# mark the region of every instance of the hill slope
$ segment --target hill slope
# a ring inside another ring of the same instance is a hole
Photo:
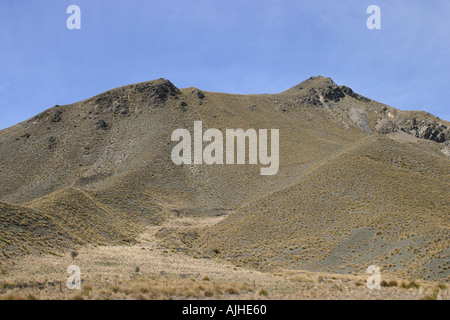
[[[174,216],[195,216],[231,214],[220,224],[205,231],[197,241],[197,246],[206,252],[220,251],[219,256],[261,268],[289,267],[348,273],[378,263],[398,273],[415,271],[421,277],[442,279],[448,276],[448,184],[450,145],[449,123],[424,112],[400,111],[357,94],[347,87],[336,85],[331,79],[318,76],[307,80],[280,94],[242,95],[208,92],[193,88],[178,89],[167,80],[162,79],[121,87],[71,105],[55,106],[28,120],[0,132],[0,192],[2,228],[0,239],[2,255],[31,252],[36,248],[66,248],[78,243],[117,243],[130,241],[142,226],[159,223]],[[260,176],[260,165],[203,165],[175,166],[169,158],[175,143],[171,141],[172,131],[181,128],[193,131],[194,121],[203,121],[203,128],[232,129],[280,129],[280,169],[276,176]],[[32,227],[42,222],[48,230],[48,241],[28,246],[28,239],[42,237]],[[18,235],[11,231],[19,228],[22,214],[30,218]]]
[[[118,212],[114,212],[104,207],[87,194],[81,191],[73,189],[64,189],[21,206],[11,205],[0,201],[0,258],[12,257],[18,254],[25,254],[51,252],[56,253],[62,250],[81,245],[92,244],[96,245],[118,243],[131,243],[136,235],[136,231],[129,220]]]
[[[424,153],[402,143],[379,137],[370,137],[365,141],[317,167],[293,185],[255,202],[250,203],[233,213],[222,222],[203,233],[196,243],[205,253],[219,252],[219,257],[230,259],[238,264],[249,265],[266,270],[280,268],[362,274],[369,265],[379,265],[384,272],[396,273],[403,277],[449,280],[450,249],[450,176],[448,160]]]

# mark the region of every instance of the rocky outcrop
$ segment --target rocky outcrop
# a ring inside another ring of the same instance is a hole
[[[196,89],[192,91],[192,94],[195,94],[200,100],[201,98],[201,100],[205,98],[205,96],[204,92],[203,92],[200,90]]]
[[[413,118],[401,122],[398,125],[401,130],[411,134],[418,138],[430,140],[440,143],[443,143],[450,139],[450,134],[449,129],[446,125],[439,123],[427,120],[420,120]]]
[[[325,102],[338,102],[346,96],[345,94],[339,86],[331,86],[323,89],[319,89],[320,94],[324,97]]]
[[[166,102],[170,97],[177,98],[181,91],[177,88],[169,81],[164,79],[161,79],[155,83],[151,82],[142,83],[135,86],[135,90],[137,93],[141,93],[145,94],[148,98],[156,100],[160,102]]]
[[[371,100],[367,98],[355,93],[351,88],[344,86],[330,85],[323,88],[313,88],[309,90],[307,95],[301,99],[302,102],[308,104],[315,106],[323,106],[323,103],[327,103],[332,102],[336,103],[348,96],[363,102],[370,102]]]
[[[388,134],[396,132],[398,132],[398,126],[392,121],[387,118],[382,118],[375,127],[375,129],[378,133],[383,134]]]
[[[92,98],[97,110],[112,112],[116,114],[126,115],[129,114],[128,100],[128,96],[133,96],[143,102],[150,102],[153,104],[164,104],[171,98],[178,99],[182,92],[172,84],[169,80],[160,79],[158,80],[150,81],[111,90]]]
[[[184,101],[183,100],[180,104],[181,109],[183,112],[187,111],[188,104]]]
[[[62,119],[61,114],[62,116],[62,111],[58,110],[59,111],[56,111],[53,115],[51,119],[51,122],[57,123],[55,122],[60,122]]]
[[[56,143],[56,138],[52,136],[47,139],[47,148],[49,149],[53,149],[56,147],[57,141]]]
[[[95,127],[98,130],[106,130],[108,129],[108,125],[104,120],[100,120],[96,122]]]
[[[295,100],[303,104],[318,107],[336,110],[337,118],[341,117],[341,122],[345,125],[349,124],[341,116],[348,117],[364,131],[368,133],[372,133],[372,127],[369,123],[370,117],[368,111],[371,110],[381,115],[381,117],[375,127],[375,131],[381,134],[387,134],[399,132],[404,132],[417,138],[429,140],[450,145],[450,136],[449,127],[437,118],[429,114],[421,112],[416,113],[412,112],[398,113],[386,107],[380,109],[370,105],[361,105],[361,108],[352,108],[354,101],[347,106],[346,101],[341,105],[347,108],[348,112],[345,111],[346,108],[335,108],[334,104],[342,101],[348,97],[366,103],[373,101],[356,93],[350,88],[346,86],[339,86],[330,78],[326,78],[321,76],[317,76],[309,79],[281,93],[284,95],[295,96]]]
[[[399,120],[394,119],[392,120],[384,116],[378,123],[375,128],[378,133],[383,134],[395,133],[400,131],[405,132],[415,137],[420,139],[424,139],[434,141],[438,143],[448,143],[450,139],[450,132],[448,127],[444,124],[428,119],[423,120],[415,118],[411,118]]]
[[[344,94],[356,99],[363,102],[369,102],[372,100],[354,92],[351,88],[344,86],[339,86],[340,89]]]
[[[323,106],[323,104],[320,98],[320,95],[317,89],[311,89],[308,95],[300,99],[300,102],[306,104],[313,106]]]

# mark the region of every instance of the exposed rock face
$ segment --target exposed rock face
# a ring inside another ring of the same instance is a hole
[[[417,138],[429,140],[439,143],[444,143],[449,144],[450,136],[449,127],[439,121],[439,119],[425,113],[417,115],[419,116],[403,114],[399,116],[389,113],[387,106],[381,109],[381,117],[375,127],[375,131],[381,134],[388,134],[401,131],[409,134]],[[332,79],[319,76],[313,77],[282,93],[282,94],[298,96],[299,102],[317,107],[330,107],[340,109],[345,109],[346,101],[343,101],[347,96],[363,103],[369,103],[373,101],[356,93],[350,88],[346,86],[338,86]],[[351,107],[348,113],[348,117],[360,126],[364,131],[368,133],[372,132],[369,123],[367,113],[360,114]],[[366,111],[372,110],[379,114],[379,110],[366,104]],[[360,125],[364,122],[364,126]]]
[[[170,97],[177,98],[178,95],[181,94],[180,90],[174,86],[171,82],[167,80],[161,79],[161,83],[154,85],[151,83],[144,83],[136,85],[135,92],[142,93],[146,93],[146,96],[152,99],[159,100],[159,102],[164,102]]]
[[[60,122],[62,120],[61,115],[62,115],[62,111],[56,111],[53,115],[53,116],[51,120],[51,122]]]
[[[379,122],[376,127],[376,131],[381,134],[387,134],[402,131],[412,135],[417,138],[429,140],[434,141],[438,143],[443,143],[448,142],[450,138],[450,134],[449,129],[446,125],[430,120],[420,120],[416,118],[413,118],[398,120],[395,119],[391,120],[384,116]]]
[[[127,115],[129,112],[129,107],[126,105],[118,105],[114,108],[114,112],[118,114],[125,115]]]
[[[197,90],[193,90],[192,93],[196,95],[198,95],[196,96],[200,99],[204,99],[205,98],[205,94],[200,90],[196,89]]]
[[[332,102],[336,103],[342,100],[347,96],[349,96],[363,102],[370,102],[371,100],[353,92],[351,88],[344,86],[338,86],[333,84],[326,87],[320,88],[313,88],[308,91],[308,93],[301,101],[308,104],[315,106],[323,106],[324,101],[326,103]]]
[[[341,88],[336,86],[331,86],[333,87],[328,87],[323,89],[319,89],[319,93],[324,97],[325,102],[339,102],[343,97],[344,99],[345,95]]]
[[[370,126],[369,121],[369,116],[366,110],[363,109],[351,108],[348,113],[349,118],[362,130],[367,133],[371,133],[373,132]]]
[[[47,139],[47,148],[49,149],[53,149],[55,148],[57,143],[56,144],[56,140],[55,137],[52,136]]]
[[[323,106],[323,104],[321,100],[320,101],[320,96],[317,90],[315,89],[311,89],[310,92],[311,94],[306,96],[300,100],[300,102],[313,106]]]
[[[392,121],[387,118],[382,118],[376,126],[375,128],[378,133],[382,134],[386,134],[393,133],[398,131],[398,126]]]
[[[108,91],[91,99],[95,104],[97,109],[101,111],[107,111],[123,115],[127,115],[129,112],[128,100],[130,95],[144,102],[160,104],[164,104],[170,98],[178,99],[178,97],[182,92],[172,84],[169,80],[161,79],[153,81],[131,85],[126,88],[123,87]]]
[[[108,124],[103,120],[99,120],[96,124],[96,129],[99,130],[107,130],[108,128]]]
[[[344,86],[339,86],[340,90],[345,94],[356,99],[360,101],[366,102],[370,102],[371,100],[365,97],[354,92],[353,91],[351,88]]]
[[[180,106],[183,112],[187,111],[188,104],[184,101],[183,100],[180,104]]]
[[[450,138],[449,129],[447,126],[439,123],[425,120],[420,120],[413,118],[405,121],[399,124],[400,129],[414,135],[418,138],[430,140],[435,141],[439,143],[443,143]]]

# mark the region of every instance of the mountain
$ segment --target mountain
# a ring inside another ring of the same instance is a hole
[[[427,113],[401,111],[357,94],[347,87],[335,84],[331,79],[319,76],[311,78],[280,94],[243,95],[207,92],[194,88],[177,89],[170,81],[162,79],[121,87],[71,105],[55,106],[30,119],[0,132],[0,216],[1,220],[0,257],[11,257],[18,254],[54,251],[86,244],[130,243],[144,227],[181,216],[197,216],[226,215],[222,222],[200,232],[192,246],[206,254],[261,269],[287,268],[348,273],[358,272],[372,264],[378,264],[391,272],[431,279],[448,279],[449,258],[450,124]],[[225,135],[226,129],[280,129],[280,168],[275,176],[260,176],[260,165],[173,165],[171,154],[176,142],[171,141],[172,131],[182,128],[193,132],[195,121],[202,121],[204,130],[215,127]]]

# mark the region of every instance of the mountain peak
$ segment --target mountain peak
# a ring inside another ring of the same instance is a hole
[[[132,84],[124,86],[109,90],[94,97],[93,98],[112,95],[119,93],[127,92],[131,93],[144,94],[148,93],[159,96],[161,94],[165,95],[158,98],[166,98],[166,95],[174,96],[180,94],[180,90],[167,79],[160,78],[155,80],[148,81]]]
[[[319,75],[319,76],[312,77],[283,92],[281,93],[284,94],[297,94],[301,91],[307,90],[305,91],[307,91],[313,88],[321,89],[326,88],[332,87],[337,87],[336,83],[329,77],[324,77]]]
[[[133,96],[140,99],[141,102],[148,101],[158,103],[165,103],[168,99],[173,98],[178,99],[178,97],[181,93],[181,91],[167,79],[160,78],[160,79],[137,83],[124,86],[109,90],[93,97],[87,100],[92,102],[100,109],[104,110],[113,108],[114,106],[126,104],[129,96]]]
[[[314,85],[318,87],[323,87],[336,86],[336,84],[330,77],[326,77],[322,76],[318,75],[320,76],[311,77],[308,79],[302,82],[300,85],[305,85],[309,84]]]

